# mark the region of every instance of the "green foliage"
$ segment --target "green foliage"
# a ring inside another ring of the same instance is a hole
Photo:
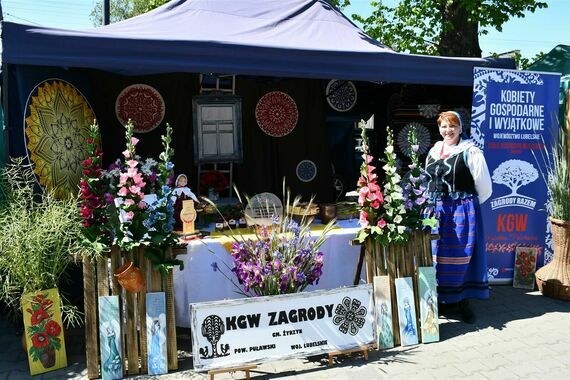
[[[22,293],[58,287],[61,279],[65,279],[66,270],[74,255],[81,251],[80,234],[81,222],[77,207],[77,199],[58,200],[51,192],[35,193],[36,179],[31,166],[23,164],[22,159],[17,159],[0,170],[0,253],[0,300],[6,303],[13,313],[13,318],[21,317],[21,309],[20,300]],[[69,305],[63,297],[62,313],[66,324],[81,323],[81,316],[75,307]]]
[[[456,50],[460,44],[477,44],[476,48],[471,45],[471,51],[479,50],[477,39],[479,34],[487,34],[490,29],[502,30],[503,24],[513,17],[524,17],[525,12],[533,12],[537,9],[548,7],[546,2],[534,0],[402,0],[393,7],[385,5],[380,1],[372,1],[371,5],[375,8],[371,16],[365,18],[358,15],[352,15],[353,19],[363,24],[363,28],[366,33],[397,51],[433,55],[448,55],[455,51],[461,53],[463,49]]]
[[[113,23],[127,19],[150,11],[167,3],[170,0],[110,0],[110,22]],[[96,27],[102,25],[103,2],[98,0],[90,15],[90,18]]]

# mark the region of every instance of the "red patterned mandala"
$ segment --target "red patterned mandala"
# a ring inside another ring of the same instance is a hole
[[[117,119],[124,125],[128,122],[129,118],[133,123],[135,132],[142,133],[153,131],[162,121],[165,113],[165,104],[163,99],[159,92],[151,86],[143,84],[134,84],[123,89],[118,96],[115,104]]]
[[[261,97],[257,104],[255,112],[256,120],[262,131],[268,135],[274,137],[282,137],[287,135],[293,131],[297,124],[298,118],[298,111],[296,103],[290,96],[283,92],[277,91],[272,91]]]

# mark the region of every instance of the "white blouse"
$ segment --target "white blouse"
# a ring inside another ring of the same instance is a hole
[[[482,204],[489,199],[492,193],[492,182],[488,167],[482,151],[474,145],[472,140],[466,139],[450,147],[448,145],[446,153],[447,153],[451,156],[461,153],[466,150],[468,150],[466,163],[474,180],[475,189],[478,195],[479,203]],[[430,155],[435,159],[439,161],[442,148],[443,141],[438,141],[427,154]]]

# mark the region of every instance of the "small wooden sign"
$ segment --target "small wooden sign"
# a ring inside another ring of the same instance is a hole
[[[513,287],[525,289],[534,289],[535,280],[534,275],[536,271],[537,257],[538,249],[531,247],[516,247],[515,254],[515,258],[513,282]]]
[[[119,305],[119,296],[98,296],[99,314],[99,327],[100,343],[101,365],[101,377],[105,380],[121,379],[123,376],[123,362],[121,354],[121,335]]]
[[[438,304],[438,301],[436,283],[436,272],[434,267],[418,267],[419,284],[420,314],[422,334],[422,343],[429,343],[439,341]]]
[[[31,376],[66,367],[67,363],[66,352],[61,314],[61,307],[59,294],[57,288],[22,294],[22,303],[27,351]]]
[[[418,344],[418,340],[415,305],[412,282],[412,278],[408,277],[404,278],[399,278],[395,279],[396,294],[397,298],[400,334],[402,347],[403,346]]]
[[[165,296],[164,292],[146,293],[146,319],[147,337],[148,375],[157,375],[168,373],[167,362],[166,327],[166,319]]]
[[[194,200],[184,200],[182,210],[180,214],[181,220],[183,224],[183,234],[190,234],[195,232],[195,225],[194,225],[196,218],[196,212],[194,206]]]
[[[390,287],[389,276],[375,276],[373,280],[374,286],[374,292],[375,308],[377,328],[378,346],[379,349],[385,349],[394,347],[394,342],[392,318],[391,294]]]

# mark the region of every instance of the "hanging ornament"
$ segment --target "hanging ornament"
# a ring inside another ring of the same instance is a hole
[[[272,91],[261,97],[256,106],[255,113],[256,120],[261,130],[268,135],[274,137],[282,137],[287,135],[293,131],[297,124],[298,118],[298,109],[294,100],[286,93],[278,91]]]
[[[122,125],[126,125],[129,119],[133,122],[135,133],[144,133],[149,132],[157,128],[164,118],[165,112],[165,103],[160,93],[154,88],[145,84],[135,84],[127,87],[122,90],[117,97],[115,105],[116,116]]]
[[[329,105],[335,110],[339,112],[346,112],[353,108],[357,100],[357,91],[353,81],[337,80],[332,80],[327,84],[326,91],[326,98]]]
[[[296,174],[299,180],[303,182],[310,182],[316,177],[317,173],[317,168],[314,162],[310,160],[303,160],[298,163],[296,170]]]

